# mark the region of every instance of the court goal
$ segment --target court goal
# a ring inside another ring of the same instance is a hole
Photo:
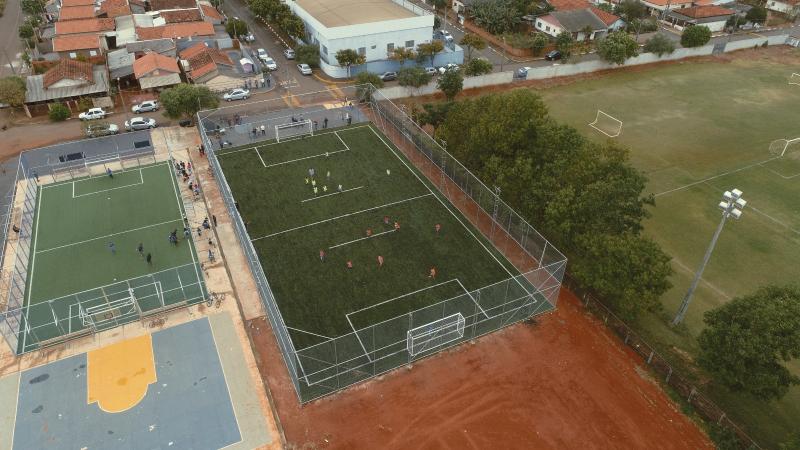
[[[792,139],[780,139],[773,141],[770,145],[769,150],[770,154],[775,156],[782,157],[786,155],[787,151],[793,151],[800,148],[800,137]]]
[[[448,343],[461,339],[464,335],[465,319],[461,313],[458,313],[439,319],[412,329],[407,332],[407,349],[410,355],[413,357],[430,350],[438,348]]]
[[[792,85],[800,85],[800,73],[792,73],[789,80],[789,84]]]
[[[313,136],[313,122],[309,119],[296,121],[279,125],[275,125],[275,134],[277,142],[293,137],[309,135],[309,136]]]
[[[621,135],[623,123],[622,121],[600,110],[598,110],[594,121],[588,124],[590,126],[605,135],[611,138]]]

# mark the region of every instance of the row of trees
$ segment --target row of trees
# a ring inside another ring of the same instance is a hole
[[[263,20],[268,22],[278,27],[286,33],[290,37],[296,39],[302,39],[305,35],[305,26],[302,20],[292,12],[289,6],[279,0],[250,0],[249,7],[252,12]]]

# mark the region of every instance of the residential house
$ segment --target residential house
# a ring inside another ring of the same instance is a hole
[[[62,7],[59,11],[59,15],[58,20],[63,21],[81,19],[94,18],[96,14],[96,7],[93,5],[84,5],[78,6]]]
[[[204,21],[217,25],[223,23],[224,19],[223,15],[215,8],[210,4],[203,2],[199,2],[199,7]]]
[[[134,81],[133,73],[133,63],[135,62],[136,56],[125,48],[122,48],[110,51],[106,55],[107,61],[107,65],[109,72],[109,76],[111,80],[116,80],[127,87]]]
[[[719,6],[713,5],[708,5],[704,6],[695,6],[667,12],[666,18],[673,26],[681,30],[687,26],[702,25],[708,27],[711,32],[719,32],[723,31],[729,18],[736,14],[736,11]]]
[[[668,10],[674,10],[692,7],[694,4],[694,0],[640,0],[651,14],[661,16]]]
[[[101,4],[98,12],[98,16],[110,18],[114,18],[131,15],[132,14],[131,7],[128,0],[104,0]]]
[[[161,88],[181,83],[180,69],[175,58],[168,57],[155,52],[150,52],[135,60],[133,67],[134,75],[138,82],[142,90],[148,90]]]
[[[610,29],[608,23],[600,18],[598,13],[594,10],[602,12],[605,18],[606,12],[595,8],[587,8],[585,9],[579,9],[563,11],[554,11],[549,14],[536,18],[535,25],[536,30],[551,36],[555,37],[565,31],[571,33],[576,40],[581,41],[587,38],[591,40],[601,38],[607,34]],[[612,23],[613,26],[617,21],[616,19]],[[588,38],[585,34],[589,31]]]
[[[179,53],[181,65],[189,81],[196,84],[204,84],[214,91],[219,92],[226,91],[234,88],[256,86],[264,86],[264,77],[260,72],[248,67],[243,67],[241,63],[241,53],[232,49],[223,51],[218,49],[209,47],[204,42],[198,42]],[[245,64],[249,63],[255,67],[252,60],[248,59]]]
[[[765,7],[769,10],[781,13],[787,14],[791,17],[795,17],[800,14],[800,0],[767,0]]]
[[[82,6],[95,6],[95,0],[61,0],[57,3],[59,8],[69,7]]]
[[[89,33],[104,34],[115,30],[116,25],[113,19],[101,18],[91,18],[87,19],[82,19],[63,21],[59,21],[55,23],[55,35],[60,36],[64,35]]]
[[[145,27],[136,27],[136,34],[139,40],[148,40],[166,38],[175,39],[184,38],[211,37],[215,35],[214,26],[209,22],[194,22],[172,23],[161,26]]]
[[[75,59],[80,56],[86,58],[99,56],[105,53],[107,49],[105,39],[97,34],[90,33],[88,34],[80,34],[58,35],[52,39],[53,52],[58,53],[61,58],[66,58]]]
[[[105,66],[93,66],[91,63],[68,59],[63,59],[42,75],[31,75],[26,78],[26,112],[30,115],[28,108],[53,102],[62,102],[75,112],[77,111],[77,99],[88,96],[103,96],[107,95],[109,85],[107,72]]]
[[[189,22],[204,21],[199,8],[190,8],[192,9],[163,10],[158,13],[165,21],[167,23],[178,23]]]
[[[620,17],[599,8],[587,0],[548,0],[547,3],[552,7],[554,11],[561,11],[588,10],[595,16],[603,22],[605,23],[609,32],[624,28],[625,23]]]
[[[157,11],[178,9],[197,8],[197,0],[149,0],[150,11]]]

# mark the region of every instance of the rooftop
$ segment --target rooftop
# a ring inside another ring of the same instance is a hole
[[[95,15],[95,7],[92,5],[87,5],[83,6],[79,6],[65,7],[61,8],[59,15],[59,20],[63,21],[66,20],[82,19],[87,18],[93,18]]]
[[[296,4],[311,15],[323,25],[329,28],[385,21],[415,17],[414,13],[390,0],[296,0]]]
[[[85,81],[88,84],[93,83],[93,67],[91,63],[68,59],[62,59],[54,66],[43,74],[43,87],[48,88],[54,84],[64,79]]]
[[[174,39],[181,38],[186,38],[196,36],[215,36],[215,31],[212,23],[202,22],[194,22],[172,23],[164,26],[150,27],[136,27],[136,34],[140,40],[150,40],[164,38],[170,38]]]
[[[589,27],[593,30],[603,30],[607,29],[607,25],[587,8],[580,10],[558,11],[551,12],[550,16],[556,19],[563,28],[571,32],[578,32],[583,30],[584,28]]]
[[[157,71],[159,71],[153,75],[165,75],[168,73],[180,73],[180,70],[175,59],[154,52],[150,52],[138,59],[137,58],[133,64],[133,69],[135,76],[137,79]],[[165,73],[159,73],[163,71]]]
[[[61,7],[68,7],[79,6],[92,5],[92,7],[95,3],[95,0],[62,0],[61,3]]]
[[[168,23],[178,23],[185,22],[202,21],[203,19],[198,8],[194,8],[188,9],[170,10],[160,11],[160,16]]]
[[[202,11],[204,17],[213,19],[218,20],[222,20],[223,18],[221,14],[213,6],[201,4],[200,7]]]
[[[712,17],[729,16],[735,13],[736,11],[715,5],[706,5],[704,6],[696,6],[672,11],[673,13],[696,19],[700,19]]]
[[[83,84],[70,86],[59,88],[53,88],[45,89],[44,84],[45,75],[34,75],[26,77],[26,103],[48,101],[67,98],[71,98],[99,93],[103,93],[108,91],[108,80],[105,66],[94,66],[92,69],[92,82]]]
[[[57,36],[52,39],[53,51],[60,52],[78,50],[95,49],[100,48],[99,36],[96,34],[77,34],[73,35]]]
[[[100,7],[100,13],[105,15],[110,18],[114,18],[117,17],[131,14],[131,10],[127,0],[105,0]]]
[[[156,11],[176,9],[192,8],[196,8],[197,6],[196,0],[150,0],[151,11]]]
[[[63,21],[59,21],[55,23],[55,34],[59,35],[89,33],[94,33],[107,31],[111,31],[115,29],[115,23],[113,19],[103,18],[89,18],[87,19],[82,19]]]

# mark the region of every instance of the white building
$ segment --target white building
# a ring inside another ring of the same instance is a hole
[[[794,16],[800,13],[800,0],[767,0],[765,7],[769,10],[785,13],[791,16]]]
[[[352,49],[365,56],[367,62],[387,60],[393,49],[398,47],[415,48],[422,43],[431,42],[433,34],[434,15],[408,1],[400,0],[287,0],[286,3],[305,23],[307,35],[305,40],[312,45],[317,45],[320,50],[322,69],[328,74],[335,77],[343,77],[343,72],[335,58],[337,51],[345,49]]]

